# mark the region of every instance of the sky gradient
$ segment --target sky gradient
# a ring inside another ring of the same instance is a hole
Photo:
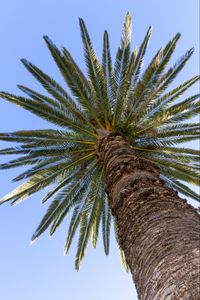
[[[63,81],[42,39],[42,35],[48,35],[58,46],[63,45],[70,50],[80,66],[85,70],[81,40],[78,23],[78,17],[82,17],[85,21],[98,54],[101,55],[103,30],[108,29],[113,56],[120,41],[121,28],[126,11],[130,11],[133,17],[133,23],[132,46],[139,45],[142,40],[149,25],[153,25],[153,34],[146,57],[145,66],[159,48],[164,45],[178,32],[182,33],[182,37],[170,64],[172,64],[191,47],[195,46],[195,53],[173,86],[182,82],[199,73],[199,0],[170,0],[166,1],[154,0],[149,1],[145,0],[108,0],[95,1],[87,0],[28,0],[9,0],[1,2],[0,34],[0,89],[15,94],[21,94],[15,84],[22,84],[38,91],[44,91],[25,69],[20,62],[20,58],[26,58],[64,85]],[[8,205],[0,206],[0,238],[1,242],[0,255],[0,297],[4,300],[64,300],[68,299],[79,300],[137,300],[137,296],[132,283],[131,275],[124,272],[121,266],[114,237],[111,241],[110,255],[105,257],[100,236],[96,251],[89,244],[88,251],[78,274],[74,268],[74,259],[77,240],[75,240],[68,255],[63,257],[63,249],[67,228],[67,219],[53,238],[49,239],[47,231],[33,246],[28,245],[30,238],[47,208],[47,205],[40,205],[41,196],[45,193],[41,192],[35,195],[20,205],[12,208]],[[52,128],[51,124],[14,105],[0,100],[0,132],[6,132],[27,129]],[[0,170],[0,197],[7,193],[17,185],[10,182],[22,169]],[[191,95],[198,92],[200,86],[196,85],[186,93]],[[0,148],[7,147],[6,143],[1,143]],[[5,157],[0,157],[1,162],[7,161]],[[197,149],[197,144],[191,145]]]

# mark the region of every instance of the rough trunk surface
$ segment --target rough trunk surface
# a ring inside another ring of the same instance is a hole
[[[114,138],[103,137],[98,145],[97,154],[104,163],[105,169],[107,192],[112,213],[116,218],[118,226],[120,244],[125,254],[126,260],[130,268],[138,294],[139,300],[200,300],[200,217],[197,211],[184,200],[179,197],[175,191],[167,187],[164,182],[159,176],[159,168],[145,160],[139,157],[139,153],[132,149],[128,143],[124,141],[122,137],[119,136]]]

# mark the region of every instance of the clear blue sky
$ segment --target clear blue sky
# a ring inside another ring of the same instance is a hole
[[[1,2],[0,35],[0,89],[14,93],[18,93],[16,84],[22,84],[41,91],[40,87],[24,68],[18,59],[25,57],[40,67],[59,81],[63,82],[42,40],[42,36],[46,34],[50,36],[57,45],[65,45],[73,54],[80,65],[84,68],[81,42],[78,24],[78,17],[83,17],[87,25],[97,52],[101,54],[103,29],[108,29],[114,54],[119,41],[121,28],[125,12],[129,10],[133,17],[133,45],[139,45],[149,24],[153,26],[153,34],[146,61],[177,32],[182,32],[182,38],[173,59],[172,63],[190,47],[195,46],[196,52],[175,83],[178,84],[199,72],[198,52],[199,0],[170,0],[166,1],[154,0],[103,0],[99,1],[83,0],[6,0]],[[0,238],[1,242],[0,255],[0,297],[4,300],[64,300],[68,299],[79,300],[136,300],[137,296],[132,283],[131,275],[124,272],[119,261],[116,245],[113,238],[109,257],[104,256],[101,239],[99,241],[97,250],[93,250],[90,246],[79,273],[74,270],[75,242],[68,256],[63,257],[63,246],[67,229],[67,221],[60,229],[55,237],[50,240],[47,232],[33,245],[29,247],[29,241],[31,236],[47,207],[40,205],[40,194],[37,194],[20,205],[12,208],[8,205],[0,206]],[[48,128],[52,125],[11,104],[0,100],[0,132],[34,128]],[[0,197],[16,186],[10,180],[19,172],[18,168],[10,171],[0,171]],[[197,86],[189,91],[190,94],[197,92]],[[1,148],[7,144],[1,143]],[[5,162],[5,157],[0,159]]]

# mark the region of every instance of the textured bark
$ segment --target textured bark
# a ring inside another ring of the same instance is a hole
[[[197,211],[183,199],[180,198],[175,191],[167,187],[164,182],[159,176],[159,168],[140,157],[138,152],[132,149],[129,144],[124,141],[122,137],[119,136],[114,138],[103,137],[97,146],[97,154],[104,163],[106,180],[106,185],[109,202],[112,213],[116,218],[118,226],[120,244],[125,254],[126,259],[131,271],[138,294],[140,300],[187,300],[192,299],[196,300],[200,299],[200,217]]]

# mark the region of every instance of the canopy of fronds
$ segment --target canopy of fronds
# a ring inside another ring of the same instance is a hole
[[[1,169],[30,165],[30,168],[15,178],[14,181],[27,180],[18,187],[1,199],[0,204],[10,200],[14,206],[41,189],[51,186],[51,189],[41,202],[52,201],[32,238],[33,242],[50,226],[50,235],[53,235],[69,212],[72,211],[71,218],[63,252],[67,253],[77,229],[79,229],[79,238],[75,265],[78,270],[85,253],[90,236],[95,248],[99,231],[101,227],[105,251],[108,255],[111,218],[104,186],[104,178],[102,162],[98,161],[95,152],[95,144],[102,129],[112,136],[121,135],[136,149],[140,152],[143,158],[154,163],[160,167],[161,176],[169,186],[186,196],[199,200],[198,195],[187,186],[188,183],[199,185],[199,151],[178,146],[181,143],[196,140],[199,136],[199,123],[190,123],[189,119],[197,115],[200,111],[199,100],[199,94],[193,95],[185,99],[180,98],[184,92],[199,80],[200,76],[195,76],[168,92],[168,87],[183,68],[193,53],[193,48],[188,51],[172,66],[166,69],[180,36],[178,32],[165,47],[158,51],[146,69],[141,72],[144,57],[151,34],[151,28],[149,28],[139,48],[131,49],[130,41],[131,37],[131,15],[127,13],[125,19],[119,48],[113,64],[111,58],[108,33],[104,32],[102,57],[100,61],[93,47],[87,30],[84,21],[80,18],[80,27],[84,50],[84,54],[87,70],[87,76],[82,72],[66,48],[58,49],[46,35],[44,39],[57,66],[71,91],[71,95],[49,76],[33,64],[24,59],[21,61],[31,74],[38,80],[50,96],[44,95],[23,86],[18,86],[27,96],[16,96],[6,92],[0,92],[0,97],[13,103],[58,126],[58,129],[45,129],[0,133],[0,140],[19,143],[19,146],[1,150],[0,154],[16,154],[20,157],[1,165]]]

